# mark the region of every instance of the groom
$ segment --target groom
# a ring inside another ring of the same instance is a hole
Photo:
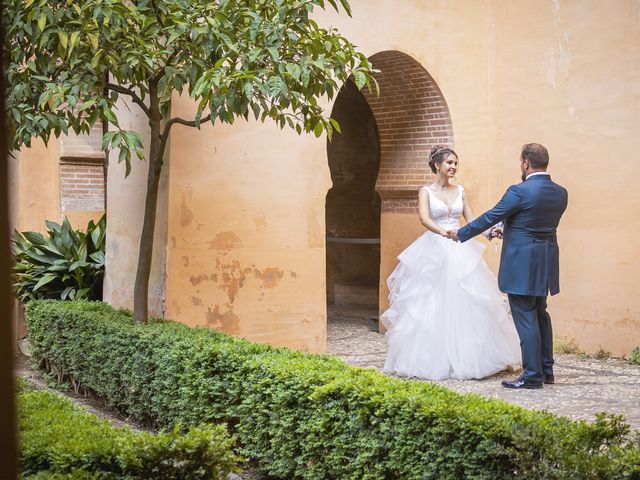
[[[547,294],[556,295],[559,291],[559,251],[557,243],[556,230],[561,217],[567,206],[567,190],[552,181],[550,175],[546,172],[549,161],[547,149],[540,144],[532,143],[523,146],[520,159],[523,182],[510,187],[496,206],[460,229],[449,232],[452,239],[464,242],[486,230],[500,221],[504,221],[504,231],[496,228],[497,236],[504,238],[498,276],[500,290],[507,293],[515,326],[520,339],[524,372],[521,377],[513,381],[503,381],[502,385],[507,388],[520,389],[535,389],[542,388],[543,383],[554,383],[551,321],[547,309]]]

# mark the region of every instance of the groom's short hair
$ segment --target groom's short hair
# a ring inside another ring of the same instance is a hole
[[[546,148],[540,144],[536,143],[530,143],[526,144],[522,147],[521,160],[527,160],[532,168],[537,169],[547,169],[549,161],[549,156],[548,152]]]

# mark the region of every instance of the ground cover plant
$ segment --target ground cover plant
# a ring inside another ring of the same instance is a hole
[[[23,385],[18,395],[18,418],[20,445],[20,468],[24,478],[42,478],[177,479],[226,479],[229,473],[236,470],[237,458],[231,450],[232,441],[222,426],[211,426],[192,427],[182,434],[178,429],[157,434],[145,432],[134,432],[127,428],[116,428],[56,393],[32,390]]]

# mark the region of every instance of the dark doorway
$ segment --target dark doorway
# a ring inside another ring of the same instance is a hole
[[[327,193],[326,206],[327,302],[329,306],[353,306],[374,311],[377,317],[380,274],[380,225],[381,203],[375,188],[380,162],[380,146],[376,121],[366,99],[352,82],[347,82],[337,97],[331,115],[340,123],[342,134],[334,134],[332,142],[327,145],[328,159],[333,186]]]

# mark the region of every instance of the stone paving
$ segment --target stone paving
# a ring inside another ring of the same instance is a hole
[[[464,381],[450,379],[436,382],[460,393],[474,393],[492,398],[496,398],[528,408],[545,410],[575,419],[594,420],[597,412],[604,411],[624,415],[633,429],[640,429],[640,367],[619,359],[600,360],[573,355],[555,354],[555,385],[547,385],[541,390],[511,390],[501,387],[500,381],[507,378],[516,378],[517,373],[500,373],[486,379]],[[342,358],[350,364],[359,367],[382,369],[386,353],[384,335],[377,332],[377,312],[362,308],[332,306],[329,310],[327,348],[328,352]]]

